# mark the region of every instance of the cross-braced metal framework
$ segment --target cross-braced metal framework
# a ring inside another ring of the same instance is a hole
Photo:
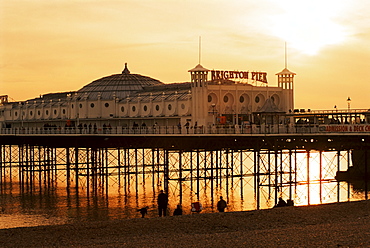
[[[328,151],[297,149],[234,149],[224,148],[216,150],[199,149],[185,150],[180,150],[156,148],[149,149],[143,148],[109,148],[75,147],[59,148],[43,146],[19,145],[0,145],[0,175],[1,185],[7,182],[18,182],[22,190],[30,191],[39,190],[47,190],[63,186],[70,192],[71,189],[80,194],[84,194],[88,197],[99,195],[107,198],[112,191],[123,191],[125,195],[135,194],[137,199],[148,194],[154,199],[160,189],[167,191],[174,202],[181,204],[197,201],[202,201],[204,206],[213,210],[218,197],[223,196],[234,204],[236,210],[247,206],[252,209],[269,208],[276,204],[278,197],[294,200],[296,204],[301,205],[318,204],[326,202],[348,200],[353,197],[357,197],[357,192],[353,190],[345,183],[335,181],[336,171],[346,169],[352,166],[351,150]]]

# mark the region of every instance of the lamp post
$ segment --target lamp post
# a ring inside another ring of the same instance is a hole
[[[214,103],[211,104],[212,108],[213,120],[213,125],[215,125],[215,108],[216,104]]]
[[[347,99],[348,108],[348,112],[350,112],[350,104],[351,100],[349,96]]]
[[[348,123],[350,123],[351,119],[349,112],[350,114],[350,104],[351,100],[349,96],[347,99],[348,109],[348,114],[349,118],[348,119]]]

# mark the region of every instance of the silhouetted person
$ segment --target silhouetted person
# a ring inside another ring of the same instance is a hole
[[[189,132],[189,127],[190,125],[188,121],[187,121],[185,125],[184,126],[186,127],[187,131],[188,134]]]
[[[220,196],[220,199],[217,204],[217,208],[219,212],[224,212],[224,211],[227,206],[227,204],[225,200],[224,201],[222,196]]]
[[[164,193],[162,189],[159,194],[157,200],[158,205],[159,217],[161,217],[163,213],[163,217],[164,216],[166,216],[166,212],[168,203],[168,198],[167,194]]]
[[[281,198],[283,197],[279,197],[279,200],[276,206],[277,207],[283,207],[287,206],[287,203]]]
[[[93,130],[94,130],[94,134],[98,133],[97,132],[97,127],[96,123],[94,123]]]
[[[182,209],[180,205],[177,205],[177,207],[174,211],[173,215],[175,216],[178,215],[182,215]]]
[[[287,201],[287,206],[294,206],[294,204],[293,200],[289,199]]]
[[[142,134],[143,133],[146,133],[147,131],[147,127],[145,122],[143,122],[141,126],[142,131],[141,129]]]
[[[142,216],[143,219],[147,213],[147,211],[148,207],[145,207],[138,210],[138,212],[140,212]]]
[[[179,122],[177,126],[178,128],[179,133],[181,133],[181,123]]]

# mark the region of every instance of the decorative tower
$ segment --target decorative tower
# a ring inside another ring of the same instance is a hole
[[[207,108],[207,89],[208,71],[210,71],[199,64],[196,67],[188,71],[191,75],[192,103],[192,116],[193,126],[196,121],[199,127],[206,124],[207,114],[208,113]]]
[[[285,98],[285,106],[284,111],[288,112],[289,110],[293,110],[294,108],[294,77],[296,73],[290,71],[286,68],[281,71],[281,72],[275,74],[278,76],[278,87],[281,87],[283,90]]]

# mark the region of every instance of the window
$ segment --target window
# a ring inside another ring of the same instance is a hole
[[[224,98],[224,102],[227,103],[229,99],[228,100],[228,96],[225,95]]]
[[[132,106],[132,111],[135,112],[136,111],[136,107],[134,106]]]
[[[57,113],[57,110],[54,110],[54,115],[58,114]]]
[[[125,109],[122,105],[121,110],[121,112],[124,112]]]
[[[184,109],[185,109],[185,104],[181,104],[181,108]]]
[[[108,108],[109,107],[109,103],[105,103],[105,107]]]
[[[94,103],[91,103],[90,106],[92,108],[94,108]]]
[[[208,95],[208,102],[212,102],[212,96],[210,95]]]
[[[243,98],[245,97],[241,96],[240,97],[239,101],[240,99],[240,103],[243,103],[245,99]]]
[[[168,110],[171,110],[172,109],[172,105],[170,104],[168,104]]]
[[[256,96],[255,98],[255,102],[258,103],[260,102],[260,100],[259,96]]]
[[[64,110],[63,108],[62,113],[65,114],[66,112],[65,108]]]
[[[157,106],[155,107],[158,112],[160,108],[159,105],[155,105]]]
[[[144,105],[143,110],[146,112],[148,109],[146,105]]]
[[[79,104],[79,108],[82,108],[82,104]]]
[[[49,111],[47,109],[45,112],[46,115],[49,115]]]

